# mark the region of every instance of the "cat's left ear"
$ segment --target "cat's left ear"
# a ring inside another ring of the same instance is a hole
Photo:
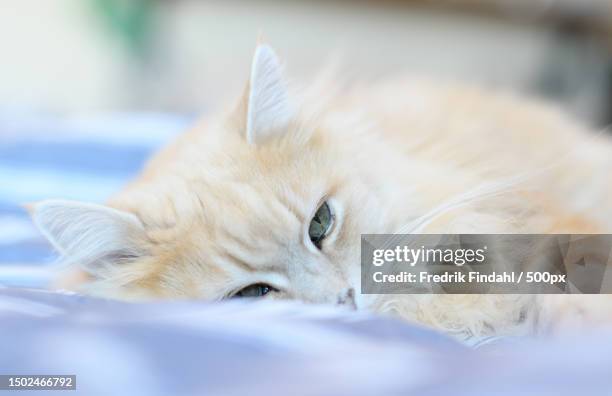
[[[274,50],[269,45],[261,44],[256,47],[252,63],[250,77],[241,108],[242,115],[245,119],[243,125],[247,141],[251,144],[259,144],[269,139],[284,133],[294,116],[294,107],[290,101],[282,65]]]
[[[112,274],[116,268],[122,267],[148,254],[148,243],[143,225],[139,219],[133,214],[101,205],[70,201],[58,200],[50,200],[28,205],[28,209],[36,226],[63,257],[64,262],[77,264],[84,270],[98,278],[104,278]]]

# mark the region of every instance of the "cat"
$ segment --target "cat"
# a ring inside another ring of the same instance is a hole
[[[455,295],[364,295],[360,293],[360,235],[368,233],[604,233],[612,230],[612,143],[609,137],[588,130],[548,105],[509,94],[448,82],[436,82],[409,77],[343,88],[324,78],[301,90],[288,83],[282,62],[268,44],[256,46],[246,90],[230,111],[210,115],[151,159],[140,176],[104,205],[58,200],[43,201],[30,206],[33,221],[62,256],[67,268],[79,268],[62,278],[63,285],[89,294],[128,300],[187,299],[221,300],[234,297],[253,297],[333,304],[390,314],[439,329],[462,338],[491,335],[547,332],[563,321],[575,326],[582,320],[606,322],[612,311],[607,296]]]

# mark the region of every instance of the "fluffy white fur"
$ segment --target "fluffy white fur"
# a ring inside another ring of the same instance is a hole
[[[69,286],[94,294],[126,299],[193,298],[220,300],[251,284],[266,283],[277,289],[265,299],[298,299],[306,302],[355,304],[357,308],[395,314],[461,336],[549,331],[561,323],[576,325],[605,321],[612,316],[611,298],[604,296],[455,295],[360,295],[360,235],[367,233],[595,233],[612,231],[612,180],[606,176],[612,166],[612,144],[609,138],[588,131],[550,107],[506,94],[498,94],[456,84],[442,84],[413,79],[399,79],[369,86],[359,86],[330,97],[324,94],[338,89],[319,84],[320,93],[293,108],[279,59],[268,46],[257,47],[246,92],[235,111],[209,117],[153,158],[140,177],[108,202],[112,210],[85,204],[49,202],[35,206],[34,221],[70,263],[80,264],[88,274]],[[319,250],[309,245],[308,226],[319,205],[327,199],[336,214],[335,226]]]

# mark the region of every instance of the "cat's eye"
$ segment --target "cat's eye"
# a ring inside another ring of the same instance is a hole
[[[320,250],[323,241],[329,234],[332,229],[334,217],[329,205],[326,200],[319,206],[310,223],[308,232],[310,240]]]
[[[258,284],[253,284],[243,288],[233,295],[232,298],[243,298],[241,297],[249,298],[253,298],[262,297],[266,295],[271,292],[272,292],[277,290],[266,284],[260,283],[256,283]]]

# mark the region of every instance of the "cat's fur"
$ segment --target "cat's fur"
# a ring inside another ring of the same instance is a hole
[[[612,144],[607,137],[588,132],[552,108],[525,99],[454,84],[437,84],[408,78],[340,91],[325,83],[299,97],[289,92],[279,61],[270,47],[261,44],[256,50],[249,83],[240,104],[230,113],[211,115],[152,159],[140,177],[108,202],[108,207],[64,201],[43,201],[32,208],[34,221],[68,262],[83,269],[77,288],[88,293],[132,300],[179,298],[223,299],[246,285],[262,282],[279,289],[263,298],[285,298],[317,303],[343,303],[380,312],[394,312],[403,317],[465,336],[546,329],[563,319],[576,324],[578,314],[605,319],[612,314],[607,296],[435,295],[376,296],[352,295],[360,286],[360,233],[595,233],[612,231]],[[308,239],[308,224],[323,199],[332,203],[336,218],[334,229],[319,251]]]

